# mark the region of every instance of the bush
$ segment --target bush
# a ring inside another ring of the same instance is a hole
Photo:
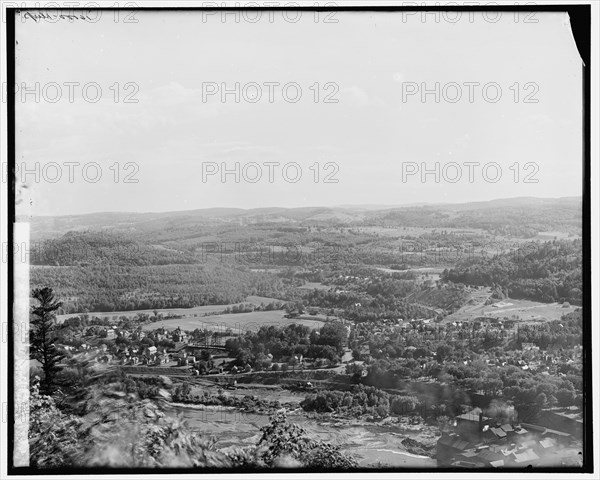
[[[556,396],[559,406],[563,407],[567,407],[575,405],[575,400],[576,396],[574,391],[564,388],[562,388],[557,391]]]
[[[288,423],[285,413],[279,412],[271,418],[271,423],[261,428],[262,436],[258,444],[258,449],[266,449],[261,458],[267,466],[284,467],[302,467],[318,469],[340,469],[345,470],[358,467],[356,461],[348,455],[343,454],[338,446],[310,439],[305,429],[297,425]]]

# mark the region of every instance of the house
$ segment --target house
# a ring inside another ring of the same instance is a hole
[[[153,358],[153,364],[156,365],[161,365],[165,364],[169,362],[169,358],[168,355],[164,354],[159,354],[161,355],[155,355]]]
[[[533,449],[529,449],[518,453],[513,453],[514,457],[514,462],[519,465],[525,464],[527,462],[534,462],[540,458],[534,451]]]
[[[499,440],[506,440],[507,436],[507,432],[503,429],[500,427],[492,427],[488,430]]]
[[[173,340],[173,341],[186,342],[187,342],[188,336],[184,331],[183,332],[179,326],[174,330],[173,331],[171,336]]]
[[[136,331],[132,334],[132,338],[136,340],[141,340],[146,337],[146,333],[142,330],[141,329]]]
[[[474,445],[455,433],[448,434],[444,431],[437,443],[436,452],[436,458],[441,465],[448,464],[459,453],[470,448],[474,447]]]
[[[504,466],[504,458],[503,454],[490,448],[475,448],[461,453],[456,456],[456,461],[459,462],[466,463],[470,462],[477,466],[483,467],[496,466],[500,465],[501,461]]]
[[[147,346],[146,353],[149,355],[153,355],[157,353],[157,347],[155,346],[149,346],[148,348]]]

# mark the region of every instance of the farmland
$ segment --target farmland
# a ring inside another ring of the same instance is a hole
[[[480,317],[493,317],[513,319],[522,322],[542,322],[546,321],[559,320],[561,316],[574,311],[578,307],[571,305],[567,307],[562,304],[556,303],[544,303],[526,300],[518,300],[508,298],[497,302],[498,308],[491,304],[485,305],[485,301],[489,296],[489,292],[482,291],[478,295],[476,291],[469,302],[457,311],[452,314],[445,317],[443,322],[468,321],[472,321]]]
[[[224,305],[206,305],[187,308],[156,309],[156,313],[169,316],[174,315],[186,317],[197,317],[224,312],[227,308],[231,308],[238,304],[226,304]],[[155,310],[143,309],[137,310],[97,312],[93,312],[93,315],[101,318],[107,317],[115,320],[123,316],[132,318],[139,314],[147,314],[153,317]],[[279,302],[280,300],[272,298],[249,295],[243,303],[247,303],[257,306],[274,302]],[[57,321],[60,323],[66,319],[74,316],[74,314],[62,314],[57,316]]]
[[[305,325],[311,328],[320,328],[324,322],[319,320],[307,317],[297,318],[292,319],[284,318],[285,312],[281,310],[276,310],[272,311],[267,311],[231,314],[222,314],[206,316],[201,318],[197,318],[192,316],[186,316],[180,319],[162,320],[143,325],[143,330],[150,331],[163,327],[168,330],[173,330],[179,327],[184,330],[207,329],[220,332],[230,328],[236,332],[241,332],[258,330],[263,325],[274,325],[281,326],[294,323],[297,324]]]

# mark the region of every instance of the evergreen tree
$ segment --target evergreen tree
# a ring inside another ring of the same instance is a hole
[[[56,337],[54,337],[56,311],[61,307],[62,302],[56,301],[52,288],[48,287],[36,288],[32,290],[32,297],[39,302],[39,305],[32,307],[32,313],[33,317],[31,321],[30,344],[30,349],[31,357],[37,360],[41,363],[44,376],[40,386],[43,393],[48,394],[52,393],[55,388],[54,380],[56,374],[59,369],[58,364],[62,358],[55,345]]]

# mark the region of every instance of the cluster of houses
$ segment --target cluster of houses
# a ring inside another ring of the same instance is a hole
[[[84,353],[88,360],[100,363],[128,366],[154,366],[183,367],[193,375],[206,374],[220,374],[224,372],[224,365],[215,365],[212,359],[212,355],[206,356],[205,351],[226,351],[222,344],[222,337],[209,331],[205,331],[201,342],[196,342],[192,335],[184,331],[179,327],[170,331],[162,327],[151,331],[144,331],[139,327],[135,329],[120,328],[115,326],[94,326],[86,330],[86,336],[81,338],[84,342],[76,346],[70,345],[57,345],[62,349],[73,354]],[[231,373],[252,372],[251,365],[232,367]],[[147,336],[152,342],[143,341]],[[127,339],[127,342],[119,341],[120,338]]]
[[[535,373],[539,373],[562,376],[559,370],[562,365],[571,365],[580,364],[582,360],[582,346],[576,346],[572,349],[558,350],[542,350],[533,343],[521,343],[522,358],[518,359],[511,358],[507,361],[498,364],[502,366],[508,364],[515,365],[523,370]],[[497,363],[492,360],[488,360],[488,365],[493,366]]]
[[[545,425],[536,425],[524,423],[503,423],[485,416],[480,410],[474,411],[455,417],[455,428],[453,432],[445,432],[437,442],[436,455],[439,464],[447,466],[481,468],[501,468],[512,467],[577,465],[581,460],[581,437],[573,434],[573,432],[556,430]]]
[[[498,332],[504,337],[515,334],[516,321],[509,319],[502,320],[494,318],[481,317],[473,321],[457,321],[445,323],[438,323],[433,318],[427,319],[398,320],[387,319],[379,320],[377,324],[357,325],[356,331],[358,340],[366,340],[367,336],[372,334],[379,335],[390,335],[397,333],[408,336],[415,333],[423,340],[438,340],[443,337],[449,340],[460,340],[482,336],[487,332]]]
[[[167,353],[166,349],[159,350],[156,346],[119,346],[114,344],[110,345],[91,341],[88,343],[82,343],[79,347],[75,347],[67,345],[59,345],[64,350],[73,353],[85,353],[89,357],[100,363],[116,363],[122,365],[159,365],[168,363],[171,359],[171,354]]]
[[[84,353],[89,357],[100,363],[115,363],[121,365],[139,365],[158,366],[176,362],[177,366],[184,366],[197,367],[197,360],[193,353],[190,342],[190,335],[179,327],[171,331],[161,328],[157,329],[150,334],[155,342],[160,342],[164,340],[173,342],[175,346],[171,348],[157,346],[145,343],[141,341],[149,334],[140,328],[132,331],[111,326],[103,328],[92,338],[87,338],[86,341],[77,346],[67,345],[58,345],[64,350],[71,353]],[[114,342],[120,337],[131,340],[127,343]],[[198,346],[192,347],[197,350]]]
[[[124,328],[120,328],[114,325],[104,327],[92,326],[87,328],[86,336],[96,336],[102,339],[109,340],[114,340],[120,337],[134,341],[139,341],[141,340],[150,334],[158,341],[163,340],[171,340],[176,342],[188,340],[188,334],[179,327],[173,331],[169,331],[162,327],[157,329],[152,332],[146,332],[139,327],[131,330]]]
[[[159,351],[156,346],[148,346],[144,347],[117,347],[117,351],[115,357],[119,364],[124,365],[163,365],[169,363],[172,357],[164,348]]]
[[[496,317],[479,317],[474,320],[455,321],[443,323],[436,322],[435,318],[405,320],[400,318],[396,320],[392,319],[383,319],[378,321],[376,325],[369,325],[368,332],[384,334],[387,333],[392,333],[399,330],[403,333],[417,330],[426,334],[454,334],[458,339],[459,332],[474,332],[495,330],[498,331],[514,331],[517,324],[516,320],[512,319],[500,319]],[[436,311],[443,312],[437,308]]]

